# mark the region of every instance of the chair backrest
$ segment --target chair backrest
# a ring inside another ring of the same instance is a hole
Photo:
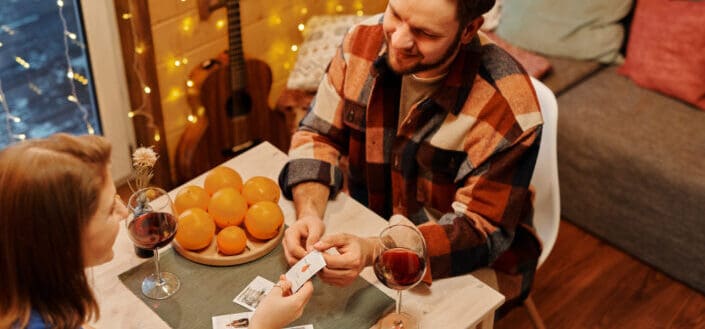
[[[533,222],[539,236],[543,243],[543,249],[539,259],[538,266],[542,264],[551,252],[557,238],[560,221],[560,197],[558,179],[557,154],[557,133],[558,107],[555,95],[551,90],[538,80],[532,78],[532,83],[536,92],[544,123],[543,122],[542,138],[534,172],[531,182],[535,189],[534,212]]]

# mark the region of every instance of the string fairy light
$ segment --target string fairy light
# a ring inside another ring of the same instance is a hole
[[[128,112],[128,118],[133,119],[136,117],[141,117],[145,119],[147,129],[153,131],[153,138],[155,142],[159,142],[161,138],[158,127],[154,124],[154,120],[151,112],[146,110],[147,105],[149,102],[149,96],[151,93],[151,87],[144,82],[143,71],[140,58],[144,52],[146,47],[138,37],[136,31],[132,14],[132,0],[128,0],[127,3],[128,9],[128,13],[122,14],[122,18],[130,21],[130,28],[133,42],[136,44],[132,60],[132,69],[143,91],[140,105]]]
[[[11,113],[8,105],[7,104],[5,95],[2,86],[2,82],[0,79],[0,102],[5,113],[5,123],[6,129],[10,138],[16,141],[20,141],[26,139],[26,134],[14,134],[12,127],[12,123],[20,123],[22,119],[16,116]]]
[[[81,112],[81,117],[86,127],[87,133],[91,135],[95,134],[95,130],[89,120],[89,112],[80,101],[78,97],[74,77],[74,71],[71,62],[71,58],[69,52],[68,40],[70,39],[74,40],[77,38],[76,34],[69,31],[68,28],[66,19],[63,13],[64,2],[62,0],[58,0],[57,5],[60,19],[62,24],[63,32],[64,58],[65,57],[67,68],[67,75],[69,84],[71,91],[70,95],[66,97],[72,103],[76,104],[77,109]]]

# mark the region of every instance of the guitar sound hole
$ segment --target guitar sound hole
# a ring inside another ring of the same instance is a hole
[[[227,100],[226,113],[229,118],[234,118],[234,117],[247,115],[251,111],[252,105],[252,101],[250,96],[244,91],[238,91],[233,93],[232,97]]]

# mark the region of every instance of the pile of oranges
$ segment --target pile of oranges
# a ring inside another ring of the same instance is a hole
[[[257,176],[251,178],[244,183],[239,173],[230,167],[220,166],[211,170],[206,176],[204,186],[189,185],[179,191],[174,200],[174,206],[179,214],[177,232],[175,238],[182,248],[195,251],[208,247],[215,236],[219,254],[234,255],[242,253],[245,249],[248,235],[257,240],[268,240],[277,236],[284,220],[282,212],[277,203],[281,194],[277,183],[267,177]]]

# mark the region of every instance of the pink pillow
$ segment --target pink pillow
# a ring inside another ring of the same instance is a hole
[[[619,69],[619,73],[628,76],[637,84],[683,100],[705,110],[705,2],[692,0],[638,0],[636,6],[627,46],[626,61]]]

